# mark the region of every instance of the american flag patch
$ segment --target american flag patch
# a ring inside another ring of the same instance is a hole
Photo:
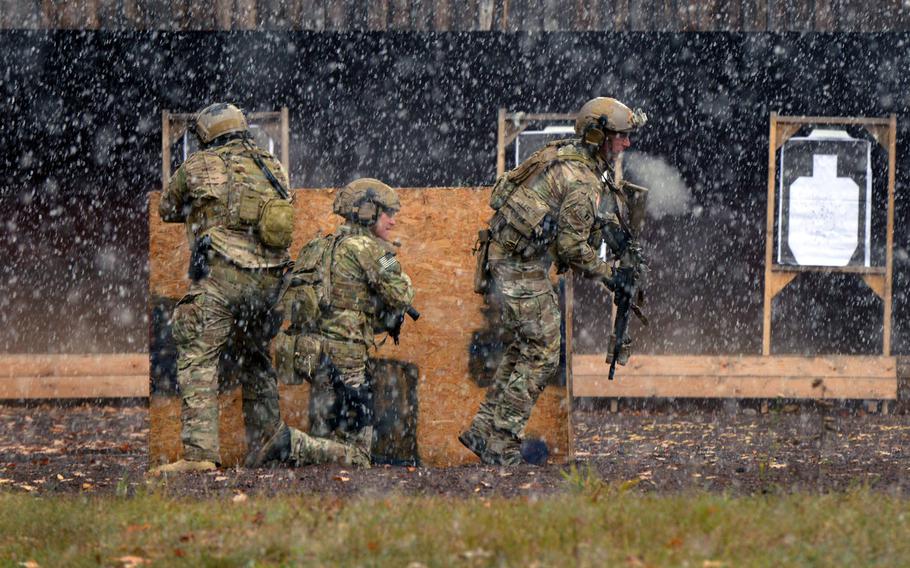
[[[398,262],[394,254],[388,252],[382,256],[379,260],[380,268],[380,272],[386,272],[390,270],[396,269],[398,266]]]

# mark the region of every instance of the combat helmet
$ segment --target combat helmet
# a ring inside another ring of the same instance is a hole
[[[190,125],[193,131],[199,139],[200,143],[204,145],[208,144],[220,136],[231,133],[240,133],[248,131],[248,123],[242,111],[237,107],[228,103],[216,103],[206,107],[197,113]]]
[[[647,115],[639,109],[633,110],[616,99],[607,97],[597,97],[586,102],[581,108],[577,114],[575,126],[575,133],[583,142],[599,146],[605,140],[607,132],[614,132],[627,133],[635,131],[647,122]]]
[[[395,190],[376,178],[361,178],[351,182],[339,191],[333,203],[333,212],[349,220],[368,226],[373,225],[378,219],[381,212],[393,214],[401,209],[400,201]]]

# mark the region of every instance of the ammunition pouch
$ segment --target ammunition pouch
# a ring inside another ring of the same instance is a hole
[[[267,246],[279,248],[286,248],[291,245],[294,225],[294,209],[290,201],[273,197],[263,204],[258,220],[258,230],[261,241]]]
[[[556,219],[550,212],[550,208],[543,198],[525,187],[520,187],[504,205],[497,211],[490,224],[493,235],[506,251],[514,255],[529,258],[539,255],[551,244],[556,235]]]
[[[324,351],[322,338],[314,334],[303,334],[295,335],[282,332],[276,340],[276,369],[279,380],[282,384],[297,385],[301,384],[305,381],[311,382],[315,376],[318,368],[322,361]]]
[[[514,192],[518,185],[510,179],[510,174],[508,173],[499,177],[495,183],[490,196],[489,205],[493,210],[498,210],[504,205]]]
[[[491,274],[489,264],[489,249],[491,237],[491,231],[487,229],[478,231],[478,236],[472,253],[475,257],[474,286],[474,293],[484,295],[490,291]]]

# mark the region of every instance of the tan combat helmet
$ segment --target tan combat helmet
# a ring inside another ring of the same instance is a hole
[[[349,220],[368,226],[373,225],[378,219],[379,215],[382,211],[392,215],[401,209],[400,201],[395,190],[376,178],[361,178],[351,182],[338,192],[333,204],[333,212]]]
[[[227,103],[216,103],[206,107],[197,113],[191,124],[191,128],[204,146],[223,134],[244,132],[248,130],[248,124],[242,111],[234,105]]]
[[[635,131],[647,122],[647,115],[639,109],[633,110],[624,104],[615,99],[607,97],[597,97],[586,102],[579,111],[576,118],[575,129],[576,134],[583,142],[596,145],[602,144],[608,131],[626,133]]]

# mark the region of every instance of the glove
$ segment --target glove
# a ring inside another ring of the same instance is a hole
[[[630,267],[621,267],[614,270],[612,276],[606,276],[601,279],[606,287],[616,294],[623,294],[629,296],[632,294],[634,282],[634,269]]]

